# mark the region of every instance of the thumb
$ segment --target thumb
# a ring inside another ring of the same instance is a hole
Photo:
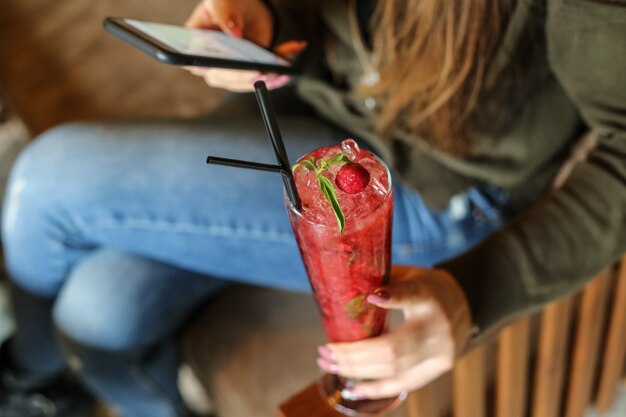
[[[224,19],[219,19],[218,24],[223,32],[228,34],[236,38],[242,39],[244,32],[244,25],[243,18],[235,14],[231,14]]]
[[[385,309],[405,309],[414,305],[416,301],[423,297],[423,291],[420,282],[417,280],[409,280],[405,281],[399,281],[377,288],[366,298],[369,303]]]
[[[225,33],[237,38],[243,38],[244,28],[244,20],[241,12],[232,6],[231,2],[219,2],[211,4],[211,14],[213,19],[219,28]]]

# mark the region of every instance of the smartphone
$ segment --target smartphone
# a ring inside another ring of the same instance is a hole
[[[108,17],[103,22],[105,30],[125,41],[160,61],[171,65],[188,66],[213,67],[246,70],[252,70],[285,74],[294,74],[299,71],[287,61],[272,52],[246,40],[238,39],[219,31],[187,28],[182,26],[123,18]]]

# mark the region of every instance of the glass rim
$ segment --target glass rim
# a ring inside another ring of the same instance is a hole
[[[379,157],[375,154],[368,150],[362,149],[371,155],[383,166],[388,178],[388,183],[386,191],[387,193],[378,205],[371,211],[356,220],[359,220],[368,216],[380,209],[393,194],[393,183],[390,170],[386,163]],[[286,205],[290,212],[297,216],[300,219],[316,226],[327,228],[336,226],[335,224],[331,225],[321,223],[317,223],[305,217],[301,211],[298,211],[288,199],[286,195],[286,191],[283,186],[283,193]],[[296,161],[296,163],[302,160],[306,154]],[[326,148],[326,147],[322,147],[315,150],[315,151]],[[329,147],[340,146],[342,145],[330,145]]]

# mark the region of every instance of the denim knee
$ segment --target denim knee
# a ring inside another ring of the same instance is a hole
[[[8,270],[15,281],[24,288],[40,296],[54,296],[60,285],[59,271],[64,268],[65,257],[60,243],[63,239],[63,222],[58,219],[58,203],[62,198],[65,183],[59,173],[58,166],[63,164],[63,154],[77,139],[78,131],[76,125],[66,125],[51,130],[40,137],[27,147],[17,159],[11,173],[4,204],[2,223],[2,238]]]
[[[65,284],[58,296],[53,309],[53,316],[56,327],[64,334],[80,344],[103,350],[116,351],[130,351],[147,346],[145,323],[140,313],[136,313],[141,303],[141,294],[135,298],[124,295],[124,288],[119,288],[119,293],[110,287],[105,281],[113,279],[112,275],[125,273],[117,268],[114,262],[107,262],[107,253],[96,255],[94,259],[79,263],[72,271]]]

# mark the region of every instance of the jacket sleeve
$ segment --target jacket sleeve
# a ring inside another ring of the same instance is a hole
[[[548,0],[546,31],[549,61],[554,74],[578,109],[589,128],[598,133],[598,144],[585,161],[577,165],[562,187],[551,191],[498,232],[470,251],[440,265],[454,275],[466,292],[475,322],[482,331],[518,313],[530,311],[554,299],[579,289],[594,275],[621,257],[626,250],[626,0]]]

